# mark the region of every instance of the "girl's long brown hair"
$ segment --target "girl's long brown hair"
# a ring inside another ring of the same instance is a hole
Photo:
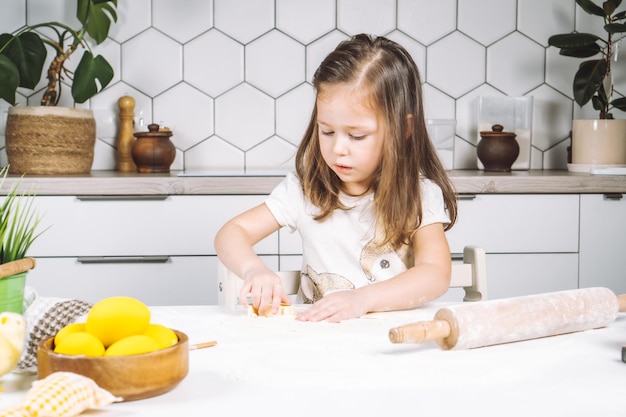
[[[385,232],[385,240],[381,244],[390,243],[395,247],[408,243],[412,234],[420,226],[422,217],[420,175],[430,179],[442,189],[445,206],[452,221],[446,225],[446,231],[456,222],[457,212],[456,196],[452,185],[429,137],[423,111],[421,80],[418,68],[409,54],[402,46],[386,38],[360,34],[340,43],[324,60],[314,74],[313,85],[318,93],[327,85],[344,84],[358,86],[369,92],[371,103],[378,112],[386,134],[381,161],[370,188],[374,191],[374,204],[378,222]],[[318,140],[317,109],[315,105],[305,133],[296,153],[296,172],[301,182],[305,196],[321,211],[317,218],[321,222],[336,209],[350,209],[340,204],[341,181],[322,158]]]

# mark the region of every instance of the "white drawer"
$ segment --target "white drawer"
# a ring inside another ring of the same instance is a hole
[[[524,195],[477,195],[472,200],[459,200],[459,214],[457,224],[446,234],[453,254],[461,254],[466,245],[482,246],[488,253],[503,253],[578,252],[579,195]],[[302,250],[300,235],[281,228],[279,232],[279,242],[280,254],[300,254]]]
[[[447,234],[452,253],[462,253],[462,248],[467,245],[483,246],[487,253],[578,253],[579,195],[488,195],[480,194],[469,200],[459,200],[459,209],[458,222]]]
[[[91,197],[83,199],[72,196],[38,196],[36,202],[38,211],[44,215],[41,227],[52,226],[36,240],[28,254],[33,256],[114,256],[163,255],[214,255],[215,251],[213,242],[216,232],[228,219],[262,202],[265,196],[168,196],[161,200],[143,199],[139,197],[107,197],[95,199]],[[255,248],[259,253],[277,254],[278,249],[278,237],[273,235],[258,244]]]
[[[76,258],[37,258],[37,266],[27,274],[27,285],[35,289],[40,296],[78,299],[93,303],[107,297],[124,295],[134,297],[149,305],[204,305],[217,303],[217,258],[213,256],[169,257],[166,262],[143,262],[130,259],[126,262],[82,263]]]
[[[486,262],[487,270],[488,292],[490,299],[504,298],[573,289],[578,288],[578,254],[488,254]]]

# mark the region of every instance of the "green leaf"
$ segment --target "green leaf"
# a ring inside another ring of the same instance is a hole
[[[13,62],[19,74],[19,86],[30,89],[35,88],[41,78],[43,66],[46,58],[47,52],[43,42],[39,36],[31,32],[25,32],[16,37],[8,34],[0,34],[0,48],[5,56]]]
[[[94,58],[90,51],[85,51],[78,65],[74,74],[74,78],[71,89],[74,100],[78,103],[83,103],[87,100],[95,95],[107,86],[114,76],[114,72],[112,68],[105,58],[99,55]],[[97,80],[100,84],[100,88],[98,88]]]
[[[611,102],[611,106],[612,106],[622,111],[625,111],[626,113],[626,97],[621,97],[616,99]]]
[[[548,45],[563,49],[570,49],[586,47],[593,45],[598,41],[602,40],[601,38],[593,34],[585,33],[569,33],[565,34],[559,34],[551,36],[548,40]]]
[[[77,11],[76,16],[80,23],[84,26],[88,20],[89,15],[88,14],[88,10],[90,6],[91,0],[77,0]]]
[[[593,1],[589,0],[576,0],[576,2],[583,10],[589,14],[600,16],[605,16],[603,8],[596,5]],[[608,0],[606,1],[610,1],[612,0]]]
[[[615,11],[617,7],[617,5],[615,1],[611,0],[606,0],[608,1],[604,1],[603,6],[602,5],[603,9],[605,15],[608,16],[612,15]],[[618,0],[618,3],[621,3],[621,0]]]
[[[591,100],[591,99],[601,86],[607,70],[606,60],[599,59],[601,60],[592,60],[581,63],[577,72],[574,78],[573,87],[574,97],[576,102],[581,107]]]
[[[27,252],[32,244],[42,232],[35,234],[41,219],[34,205],[34,194],[18,193],[18,187],[21,180],[18,180],[6,195],[0,206],[0,263],[5,263],[26,257]],[[0,186],[4,183],[8,171],[8,167],[4,167],[0,172]]]
[[[626,18],[626,10],[624,10],[614,15],[613,18],[614,21],[622,20]]]
[[[612,23],[604,26],[604,28],[607,32],[612,33],[621,33],[626,32],[626,23]]]
[[[608,107],[608,103],[602,98],[598,95],[592,97],[592,105],[594,109],[594,110],[602,112],[604,110]]]
[[[77,7],[77,17],[86,29],[90,37],[98,44],[102,43],[107,38],[111,25],[111,21],[117,22],[117,14],[116,12],[117,0],[107,0],[103,1],[87,0],[78,0]]]
[[[575,57],[580,58],[585,58],[593,56],[601,52],[601,48],[596,44],[578,48],[566,48],[560,49],[559,54],[565,56]]]
[[[11,60],[0,53],[0,74],[2,74],[2,82],[0,82],[0,99],[3,99],[12,105],[16,105],[16,93],[19,83],[19,74],[17,69]]]

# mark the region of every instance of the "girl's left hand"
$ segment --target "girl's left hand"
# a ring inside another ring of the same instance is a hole
[[[297,320],[304,321],[318,321],[337,322],[359,317],[367,313],[367,308],[364,308],[364,303],[361,298],[358,290],[345,290],[325,295],[323,298],[316,302],[308,309],[298,315]]]

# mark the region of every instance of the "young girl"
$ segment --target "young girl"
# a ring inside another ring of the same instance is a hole
[[[296,155],[296,173],[288,175],[273,191],[264,203],[228,221],[216,235],[215,245],[220,261],[244,280],[239,301],[247,307],[249,295],[253,307],[261,313],[276,313],[281,303],[289,303],[279,279],[253,251],[253,245],[282,227],[299,232],[303,243],[302,278],[300,296],[313,305],[297,317],[301,320],[334,322],[357,317],[369,312],[415,308],[442,295],[449,287],[451,264],[449,247],[444,232],[455,223],[457,211],[454,190],[429,138],[423,114],[421,82],[417,66],[404,48],[389,39],[361,34],[341,43],[325,59],[315,73],[313,83],[317,94],[312,116]]]

